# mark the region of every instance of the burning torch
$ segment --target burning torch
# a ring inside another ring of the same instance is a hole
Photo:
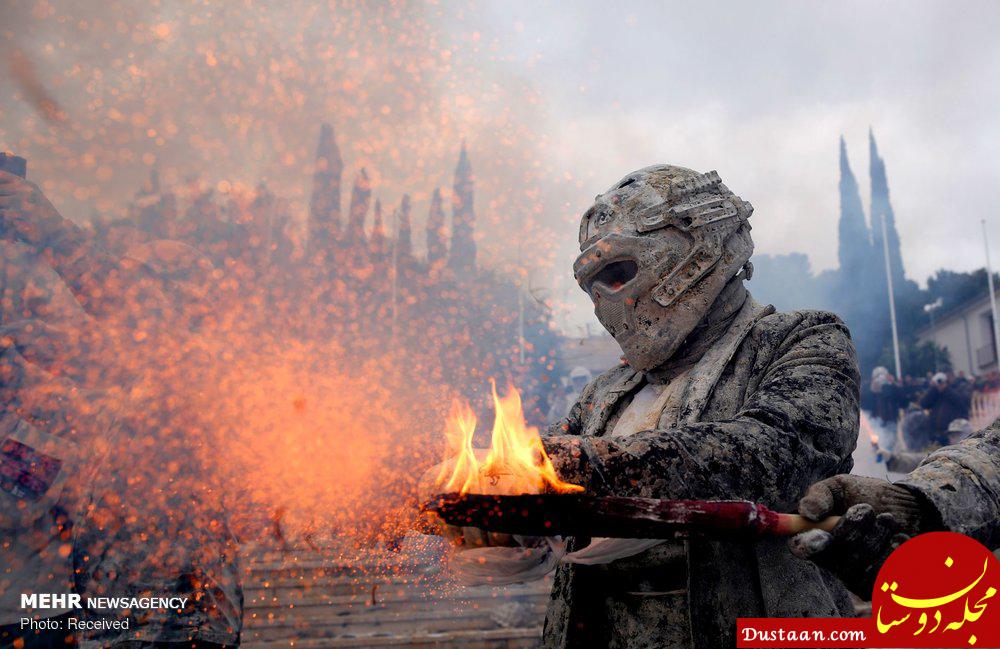
[[[473,527],[492,532],[531,536],[575,536],[619,538],[670,539],[695,534],[714,536],[789,536],[811,529],[832,530],[841,517],[834,516],[815,522],[798,515],[775,512],[762,505],[745,501],[667,500],[631,497],[601,497],[582,494],[495,495],[450,493],[434,496],[422,509],[437,514],[445,523],[458,527]]]
[[[447,424],[450,458],[428,473],[426,481],[435,485],[422,493],[428,494],[421,511],[434,514],[447,525],[459,528],[474,528],[494,533],[541,537],[560,536],[648,539],[668,539],[693,533],[728,536],[751,535],[789,536],[811,529],[833,530],[840,517],[830,517],[817,523],[798,515],[775,512],[762,505],[744,501],[667,500],[618,496],[600,497],[583,493],[582,487],[561,481],[545,451],[537,429],[525,425],[519,393],[513,388],[507,397],[500,398],[493,386],[495,417],[490,450],[482,449],[483,459],[472,446],[476,423],[470,407],[455,406]]]

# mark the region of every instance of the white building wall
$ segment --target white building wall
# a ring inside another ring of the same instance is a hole
[[[960,310],[949,314],[918,334],[919,342],[932,341],[948,350],[949,356],[953,369],[971,375],[979,375],[998,370],[993,340],[991,310],[988,295]]]

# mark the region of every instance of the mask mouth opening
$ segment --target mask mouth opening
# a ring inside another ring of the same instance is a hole
[[[621,260],[609,263],[593,276],[587,288],[588,292],[593,295],[595,286],[600,285],[599,287],[607,291],[613,292],[618,290],[635,278],[638,272],[638,266],[637,262],[631,259],[623,259]]]

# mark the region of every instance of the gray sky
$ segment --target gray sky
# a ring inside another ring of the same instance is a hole
[[[836,265],[837,179],[837,138],[843,133],[867,205],[868,171],[867,129],[872,125],[886,164],[908,275],[921,283],[938,268],[971,269],[984,263],[979,221],[986,218],[1000,260],[1000,211],[992,190],[1000,184],[1000,41],[1000,4],[985,2],[784,2],[722,3],[493,2],[477,16],[507,45],[513,66],[539,88],[552,163],[581,180],[579,194],[565,198],[577,213],[599,192],[632,169],[663,161],[702,170],[717,169],[730,187],[755,205],[754,232],[758,253],[806,252],[815,271]],[[571,261],[574,249],[568,244],[561,259]]]
[[[886,164],[908,275],[921,283],[938,268],[968,270],[984,264],[979,220],[986,217],[1000,262],[1000,214],[992,190],[1000,185],[1000,41],[1000,2],[954,2],[509,2],[373,3],[344,8],[337,4],[269,2],[246,4],[167,0],[155,5],[127,0],[12,0],[0,4],[0,44],[31,62],[21,73],[39,81],[69,116],[64,124],[45,123],[9,70],[0,70],[0,146],[29,157],[29,172],[73,219],[120,209],[153,167],[171,187],[193,176],[210,186],[252,187],[261,179],[289,200],[292,216],[305,218],[318,123],[329,120],[336,127],[350,178],[365,165],[384,204],[393,206],[404,190],[413,193],[418,228],[434,186],[449,187],[459,144],[466,140],[476,174],[481,251],[487,263],[531,268],[531,288],[551,287],[563,325],[594,321],[586,297],[571,283],[577,219],[596,194],[633,169],[662,161],[720,173],[728,186],[755,205],[754,232],[758,253],[806,252],[816,272],[836,265],[838,138],[843,133],[867,204],[867,129],[873,126]]]

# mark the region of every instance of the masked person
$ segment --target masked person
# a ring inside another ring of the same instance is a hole
[[[66,334],[86,327],[86,316],[58,277],[29,247],[0,239],[0,647],[21,646],[25,649],[53,646],[65,649],[74,645],[80,634],[67,628],[67,619],[80,614],[68,600],[62,608],[22,607],[21,594],[52,593],[67,595],[75,593],[72,548],[90,484],[94,481],[112,431],[111,418],[93,408],[101,395],[82,389],[68,377],[80,378],[75,359],[80,357],[81,340]],[[25,617],[32,619],[30,624],[21,624]]]
[[[939,372],[934,375],[931,380],[931,385],[920,400],[919,406],[929,412],[929,431],[930,443],[941,446],[947,443],[948,427],[952,420],[969,417],[970,397],[962,390],[956,389],[946,374]],[[915,442],[913,450],[920,450]]]
[[[600,196],[582,218],[579,239],[582,252],[574,266],[577,282],[592,298],[598,319],[621,346],[626,361],[592,380],[566,417],[541,439],[561,479],[583,486],[591,494],[676,499],[745,499],[790,512],[809,485],[824,477],[850,470],[858,432],[860,376],[848,330],[834,314],[811,311],[779,313],[754,301],[743,284],[751,275],[750,205],[728,189],[714,171],[703,175],[685,168],[663,165],[635,171]],[[589,539],[575,538],[558,568],[543,634],[544,647],[734,647],[736,617],[852,615],[848,593],[830,574],[792,555],[783,539],[735,540],[698,538],[688,541],[608,543],[598,552],[587,552]],[[583,552],[589,564],[573,563]]]
[[[25,359],[18,350],[26,347],[17,327],[5,326],[0,337],[0,401],[5,405],[0,411],[0,647],[19,647],[23,649],[76,646],[81,634],[70,627],[70,619],[80,617],[79,607],[67,597],[77,593],[72,554],[93,484],[99,480],[103,459],[113,442],[116,427],[98,392],[83,390],[64,377],[55,377]],[[20,596],[51,592],[63,596],[60,608],[24,606]]]
[[[199,298],[199,291],[184,284],[197,278],[198,272],[178,276],[180,270],[162,262],[185,258],[201,267],[194,251],[163,245],[145,251],[146,263],[113,254],[101,247],[90,234],[62,216],[33,183],[0,170],[0,240],[30,249],[63,285],[25,306],[32,317],[50,317],[43,305],[66,293],[85,314],[86,327],[118,332],[114,335],[82,334],[74,350],[87,361],[57,362],[58,374],[77,377],[83,387],[96,388],[85,400],[81,388],[59,380],[62,391],[18,389],[17,395],[0,400],[8,405],[26,394],[69,394],[25,418],[31,427],[9,416],[0,423],[0,470],[23,473],[25,465],[60,466],[36,475],[39,487],[25,496],[35,504],[27,507],[14,501],[24,490],[5,494],[0,484],[0,542],[16,561],[25,556],[32,560],[6,581],[0,575],[0,595],[9,595],[47,580],[60,587],[71,562],[74,588],[85,597],[164,596],[184,599],[183,610],[88,609],[80,616],[98,626],[73,637],[83,647],[222,647],[240,644],[243,597],[234,542],[214,483],[189,460],[190,450],[182,445],[192,437],[176,432],[185,413],[168,398],[147,397],[144,402],[111,403],[107,395],[134,388],[141,374],[147,374],[152,357],[123,342],[134,339],[134,325],[169,334],[163,340],[177,342],[203,313],[202,309],[173,308]],[[53,356],[44,325],[31,323],[30,347],[19,343],[25,332],[7,335],[17,349],[1,350],[0,369],[30,367],[30,361],[51,361]],[[68,428],[62,424],[78,400],[86,403],[88,414],[113,419],[115,424]],[[73,504],[86,503],[79,517],[52,514],[67,509],[64,484],[75,489]],[[5,626],[7,599],[0,596],[0,627]],[[6,373],[0,373],[0,389],[12,391]],[[9,514],[21,510],[32,515],[30,520]],[[72,523],[71,543],[66,543],[67,522]],[[163,467],[138,459],[155,457]],[[139,362],[140,371],[118,358]],[[127,622],[127,628],[99,622]],[[95,451],[102,450],[101,462],[92,458]],[[100,468],[99,480],[89,475]]]
[[[814,530],[796,536],[790,544],[794,552],[832,570],[862,598],[869,599],[879,569],[890,553],[914,534],[945,529],[967,535],[995,551],[1000,547],[1000,419],[990,426],[967,437],[958,443],[932,452],[919,466],[896,483],[855,475],[838,475],[813,485],[799,504],[799,512],[813,521],[831,515],[842,515],[842,520],[830,533]]]

